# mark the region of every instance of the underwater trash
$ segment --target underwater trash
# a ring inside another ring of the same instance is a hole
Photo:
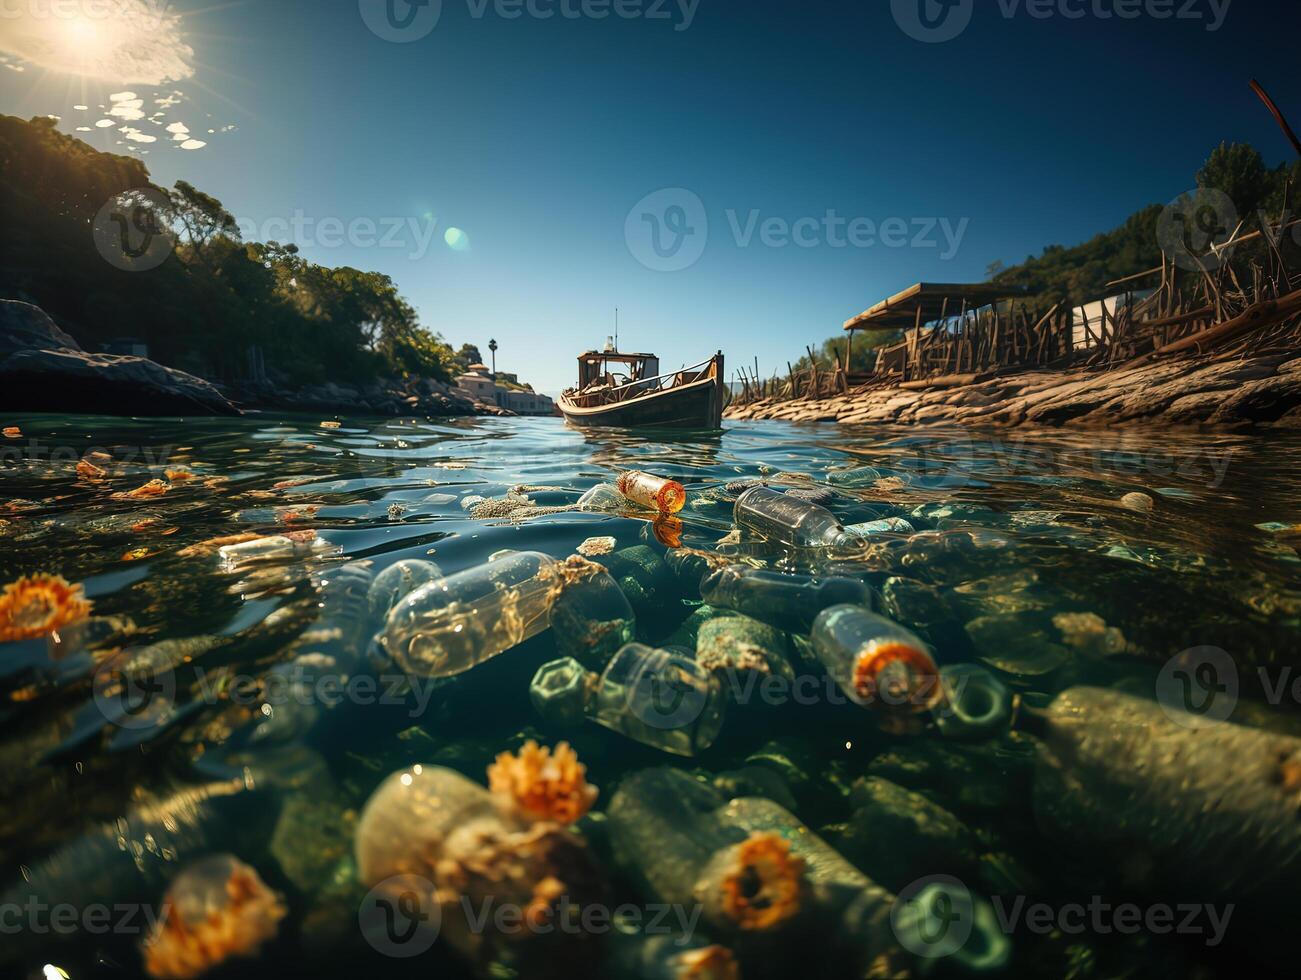
[[[945,737],[957,739],[983,740],[995,737],[1009,730],[1015,717],[1020,701],[988,670],[972,664],[953,664],[940,669],[940,676],[944,697],[934,710],[937,728]]]
[[[852,604],[869,608],[873,605],[871,589],[859,580],[835,576],[822,578],[778,572],[741,565],[730,565],[711,570],[699,580],[699,596],[708,604],[736,611],[788,632],[807,633],[820,612],[833,605]]]
[[[619,474],[615,484],[617,491],[627,499],[640,506],[663,513],[676,513],[682,509],[686,501],[686,492],[682,484],[674,480],[657,477],[647,473],[638,471],[630,471]]]
[[[843,692],[852,700],[881,714],[883,724],[892,730],[907,726],[912,718],[933,709],[943,697],[936,664],[927,647],[916,635],[894,622],[859,606],[839,605],[824,610],[816,619],[810,637],[814,653]]]
[[[97,481],[107,477],[107,470],[99,466],[88,457],[84,457],[76,464],[75,471],[78,477],[90,481]]]
[[[1133,853],[1144,853],[1159,882],[1188,890],[1182,893],[1236,903],[1258,938],[1290,962],[1294,955],[1294,917],[1289,908],[1301,868],[1301,739],[1182,711],[1174,703],[1180,695],[1159,702],[1101,688],[1075,687],[1060,693],[1044,711],[1022,708],[1018,727],[1040,737],[1034,777],[1034,810],[1041,829],[1061,845],[1089,853],[1094,862],[1105,856],[1122,864]]]
[[[636,610],[641,614],[670,601],[676,602],[679,597],[676,578],[670,570],[664,558],[648,545],[635,545],[601,557],[600,563],[607,568]]]
[[[552,661],[539,668],[530,684],[530,699],[545,722],[560,727],[573,727],[587,719],[645,745],[688,758],[711,747],[722,727],[727,699],[718,678],[688,657],[630,642],[617,653],[599,676],[570,656]]]
[[[855,536],[847,534],[841,522],[832,513],[817,505],[759,485],[746,491],[737,499],[734,509],[734,521],[743,533],[775,543],[797,548],[851,547],[858,540]]]
[[[627,501],[614,485],[602,483],[594,486],[582,494],[576,504],[576,509],[583,512],[610,513],[620,511],[626,507]]]
[[[0,594],[0,642],[10,642],[40,638],[89,618],[92,604],[85,596],[82,585],[70,583],[60,575],[40,573],[21,577],[5,586]]]
[[[719,812],[721,819],[738,830],[755,835],[770,835],[789,842],[792,859],[801,861],[807,869],[808,891],[807,904],[817,929],[824,930],[831,945],[855,965],[855,976],[925,976],[945,960],[970,973],[997,973],[1007,964],[1012,950],[992,907],[955,882],[931,881],[914,894],[899,898],[874,882],[779,804],[769,799],[752,797],[732,800]],[[960,918],[972,928],[955,944],[948,931],[948,924]]]
[[[418,588],[442,578],[443,573],[437,564],[423,559],[402,559],[386,568],[376,576],[369,589],[369,602],[371,619],[378,625],[382,625],[390,610],[400,601]]]
[[[326,540],[320,537],[315,530],[301,530],[266,536],[259,536],[240,542],[221,546],[217,548],[220,563],[226,571],[237,571],[247,564],[281,562],[298,557],[326,554],[335,548]]]
[[[856,489],[872,487],[882,478],[881,472],[873,467],[862,466],[845,469],[830,470],[827,474],[827,482],[835,486]]]
[[[787,657],[789,644],[781,631],[757,619],[742,615],[714,617],[702,624],[698,632],[695,659],[705,669],[717,672],[750,672],[781,677],[790,682],[794,681],[795,673]]]
[[[1026,677],[1038,677],[1051,673],[1069,662],[1072,658],[1069,650],[1051,640],[1045,631],[1037,627],[1037,620],[1016,614],[980,616],[966,623],[964,628],[981,661],[1006,673]]]
[[[607,819],[616,856],[648,898],[658,902],[701,910],[701,919],[710,931],[736,946],[743,959],[749,939],[788,933],[806,907],[809,895],[805,861],[794,853],[794,843],[780,830],[752,831],[733,820],[724,796],[679,769],[655,768],[636,772],[624,778],[609,805]]]
[[[6,907],[25,908],[30,902],[52,907],[65,903],[79,909],[102,904],[112,909],[126,903],[152,907],[180,864],[213,853],[261,846],[270,830],[275,813],[267,793],[250,789],[241,778],[187,788],[165,798],[138,805],[118,818],[75,837],[29,868],[0,897]],[[0,963],[9,963],[20,957],[49,956],[53,942],[76,940],[78,934],[55,930],[39,934],[25,930],[8,936],[0,948]]]
[[[20,427],[16,426],[8,426],[3,428],[0,432],[4,437],[13,439],[20,438],[22,434]]]
[[[172,487],[166,482],[155,478],[132,490],[112,494],[113,499],[141,499],[161,496],[167,493]]]
[[[447,677],[467,671],[547,629],[551,606],[561,582],[557,560],[539,552],[507,552],[478,565],[427,584],[405,597],[389,612],[381,640],[387,652],[402,669],[424,677]]]
[[[1131,648],[1120,628],[1108,626],[1098,614],[1087,612],[1056,613],[1053,617],[1052,623],[1059,630],[1066,645],[1086,655],[1101,658],[1114,656],[1124,653]]]
[[[813,486],[815,487],[797,487],[784,491],[787,496],[819,505],[823,505],[832,502],[835,498],[835,492],[827,488]]]
[[[568,826],[578,820],[590,810],[598,795],[598,789],[586,783],[586,767],[579,763],[577,755],[567,742],[559,742],[553,751],[529,739],[521,748],[518,755],[507,752],[498,755],[487,772],[490,792],[502,798],[510,800],[516,809],[532,820],[549,821]]]
[[[916,533],[915,526],[905,519],[897,517],[890,517],[857,524],[844,526],[845,532],[856,537],[866,539],[885,534],[905,534],[910,535]]]
[[[617,540],[610,536],[586,538],[576,549],[577,553],[585,557],[595,557],[613,552],[617,545]]]
[[[596,669],[601,669],[620,648],[635,639],[636,615],[627,597],[604,566],[576,555],[557,565],[557,572],[561,584],[550,610],[550,623],[558,651]]]
[[[500,797],[451,769],[417,764],[388,776],[365,802],[354,838],[358,878],[382,907],[409,909],[408,921],[439,922],[438,937],[487,973],[492,965],[504,970],[519,956],[545,957],[552,943],[568,943],[583,938],[557,926],[557,903],[564,899],[573,912],[601,894],[600,875],[584,839],[556,823],[531,821],[517,809],[502,807]],[[493,915],[479,922],[480,910],[495,906],[521,910],[510,924]],[[382,917],[369,926],[379,931],[375,942],[384,942]]]
[[[162,915],[140,947],[147,974],[160,980],[187,980],[198,977],[231,958],[255,957],[263,944],[275,938],[280,921],[288,913],[279,896],[264,883],[255,870],[228,853],[206,857],[184,868],[170,885],[163,899]]]

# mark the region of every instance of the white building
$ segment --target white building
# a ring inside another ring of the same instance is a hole
[[[467,372],[457,377],[457,387],[475,401],[500,407],[521,415],[550,415],[554,413],[554,401],[547,396],[528,390],[519,390],[502,386],[497,383],[487,367],[482,364],[471,364]]]

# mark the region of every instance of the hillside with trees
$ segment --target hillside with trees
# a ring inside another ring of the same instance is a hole
[[[306,261],[293,244],[243,241],[233,216],[219,200],[180,180],[171,190],[155,186],[145,165],[138,159],[101,152],[57,130],[53,119],[0,116],[0,207],[6,233],[0,241],[0,298],[24,300],[42,307],[88,350],[127,336],[148,343],[152,358],[215,380],[238,380],[247,369],[250,350],[256,350],[268,370],[291,382],[366,382],[378,376],[448,379],[455,355],[440,337],[421,326],[416,313],[388,276],[347,267],[329,268]],[[171,251],[156,269],[126,271],[107,261],[95,246],[95,222],[106,204],[127,191],[140,198],[171,241]]]

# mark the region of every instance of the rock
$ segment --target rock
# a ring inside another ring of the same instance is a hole
[[[210,382],[144,358],[86,353],[39,308],[23,303],[0,300],[0,411],[40,411],[124,415],[236,415],[241,414]]]
[[[0,300],[0,356],[5,356],[19,350],[30,349],[54,350],[58,349],[81,350],[80,345],[69,335],[58,327],[43,310],[33,305],[16,301]]]

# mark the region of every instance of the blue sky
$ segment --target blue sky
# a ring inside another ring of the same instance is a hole
[[[436,27],[418,40],[393,44],[366,26],[384,0],[178,0],[172,5],[194,74],[172,84],[83,77],[27,59],[0,18],[0,45],[14,70],[0,71],[0,113],[60,115],[64,127],[104,150],[140,152],[160,184],[183,178],[216,195],[254,231],[298,240],[313,261],[379,270],[392,276],[429,325],[455,344],[498,339],[498,365],[553,393],[573,381],[575,354],[604,340],[619,306],[623,346],[660,353],[667,369],[723,348],[733,363],[758,363],[765,374],[837,331],[846,318],[914,281],[980,281],[991,261],[1017,262],[1051,244],[1075,244],[1187,189],[1209,149],[1221,140],[1252,141],[1273,165],[1292,152],[1246,83],[1255,74],[1301,125],[1301,82],[1293,68],[1301,6],[1217,0],[1038,0],[977,0],[965,31],[944,43],[921,43],[901,28],[912,0],[848,3],[700,0],[618,0],[626,16],[584,17],[584,0],[531,0],[532,8],[505,0],[443,0]],[[180,120],[206,147],[183,152],[178,141],[123,145],[118,128],[93,129],[112,93],[135,92],[148,109],[174,89],[184,94],[155,127]],[[1152,16],[1181,8],[1199,19]],[[657,221],[663,256],[649,245]],[[0,0],[5,8],[50,0]],[[828,233],[828,211],[845,223]]]

